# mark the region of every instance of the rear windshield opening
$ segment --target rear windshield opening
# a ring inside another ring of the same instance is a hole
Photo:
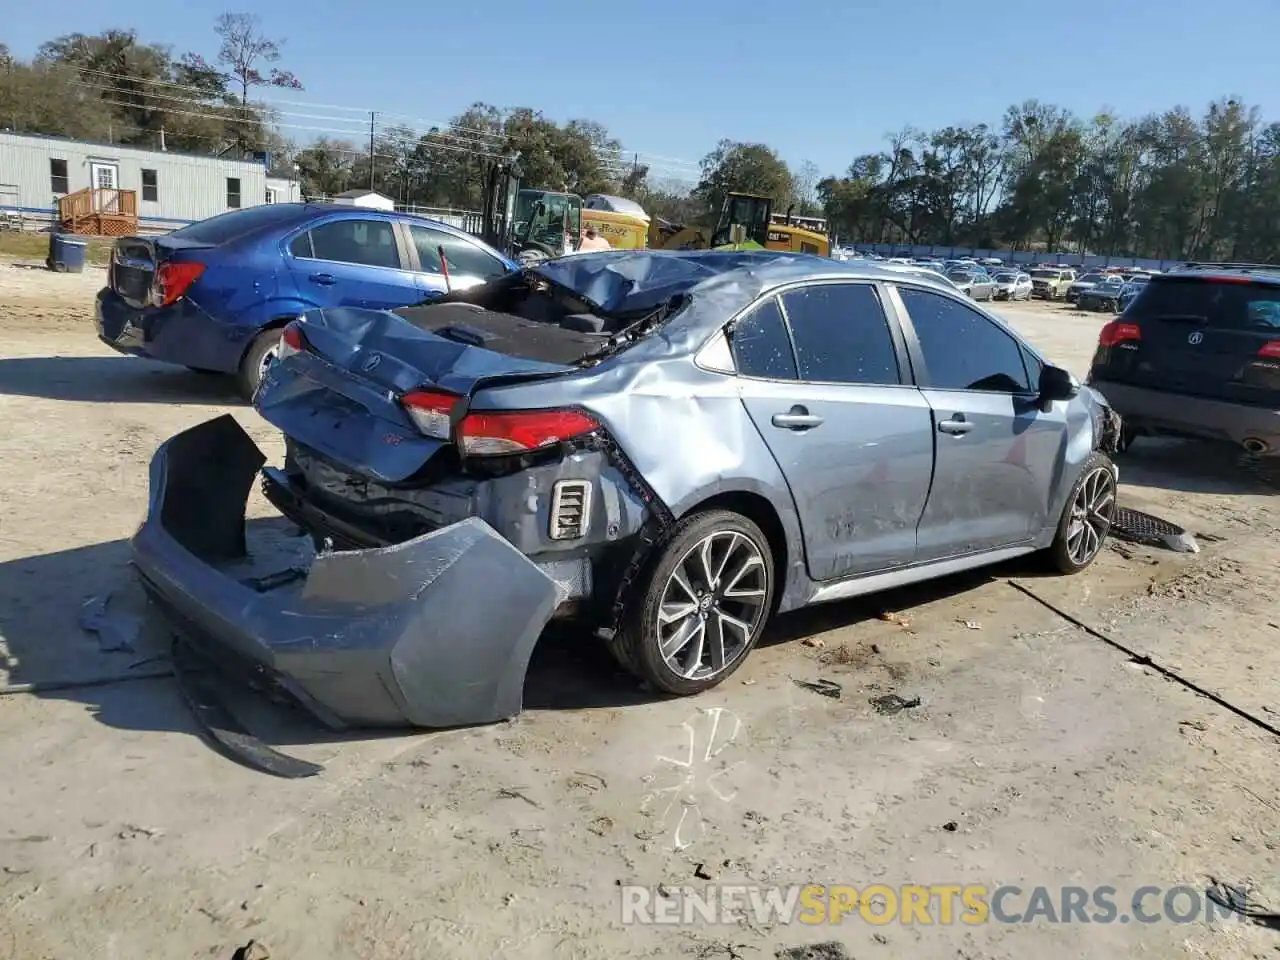
[[[265,204],[224,213],[182,228],[170,234],[172,237],[194,242],[215,245],[224,243],[263,227],[296,219],[299,215],[298,205],[276,205]]]
[[[557,363],[577,363],[597,361],[606,353],[652,331],[682,306],[687,298],[675,297],[661,307],[626,313],[604,314],[566,289],[527,273],[513,275],[443,297],[422,306],[400,308],[392,311],[420,329],[515,356]]]
[[[1195,322],[1212,328],[1273,334],[1280,333],[1280,287],[1250,283],[1227,283],[1197,278],[1169,278],[1148,282],[1126,312],[1126,316],[1138,320],[1167,320]]]

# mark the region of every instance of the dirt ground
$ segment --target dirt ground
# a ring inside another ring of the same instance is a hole
[[[539,648],[526,691],[526,712],[510,723],[458,731],[338,738],[262,704],[245,703],[246,722],[265,739],[328,768],[313,780],[276,780],[230,763],[202,742],[170,678],[0,695],[0,956],[18,958],[226,958],[252,938],[266,944],[272,958],[627,957],[769,958],[796,946],[835,940],[852,956],[922,958],[1280,957],[1280,932],[1240,921],[1172,923],[871,924],[853,914],[836,927],[767,923],[624,926],[618,888],[726,884],[954,884],[1116,887],[1121,905],[1138,886],[1205,888],[1213,879],[1248,885],[1280,910],[1280,742],[1280,569],[1274,477],[1204,445],[1145,441],[1120,460],[1123,502],[1177,522],[1201,537],[1198,555],[1113,544],[1091,571],[1072,579],[1042,578],[1030,562],[782,618],[748,664],[724,686],[694,700],[653,700],[581,637],[548,637]],[[116,653],[77,625],[82,601],[128,588],[127,541],[145,511],[148,461],[158,443],[181,428],[230,410],[273,457],[280,443],[220,380],[117,356],[95,340],[90,309],[103,272],[61,276],[0,262],[0,683],[84,680],[150,670],[143,641]],[[997,308],[1051,357],[1083,375],[1102,319],[1048,305]],[[881,716],[868,700],[890,692],[922,698],[916,708]],[[1093,636],[1009,584],[1013,580],[1115,642]],[[839,683],[840,698],[821,697],[795,680]]]

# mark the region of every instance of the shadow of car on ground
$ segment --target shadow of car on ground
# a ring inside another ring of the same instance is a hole
[[[196,371],[126,356],[75,356],[71,357],[25,357],[0,359],[0,394],[52,400],[83,402],[212,404],[243,405],[233,377]]]

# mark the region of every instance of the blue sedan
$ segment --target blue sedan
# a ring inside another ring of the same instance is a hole
[[[440,222],[408,215],[329,204],[277,204],[227,212],[163,236],[122,238],[115,244],[107,286],[97,295],[96,320],[99,338],[118,351],[199,370],[236,375],[244,396],[251,397],[267,367],[274,361],[285,324],[312,308],[347,307],[389,309],[423,303],[447,291],[480,284],[520,268],[516,263],[465,232]]]

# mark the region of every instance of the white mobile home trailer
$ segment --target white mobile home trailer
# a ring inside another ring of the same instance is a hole
[[[135,191],[139,230],[169,230],[237,208],[299,199],[298,183],[280,178],[269,178],[264,163],[153,150],[130,146],[92,143],[41,136],[0,132],[0,213],[18,213],[24,221],[46,223],[55,218],[58,198],[89,188]]]

